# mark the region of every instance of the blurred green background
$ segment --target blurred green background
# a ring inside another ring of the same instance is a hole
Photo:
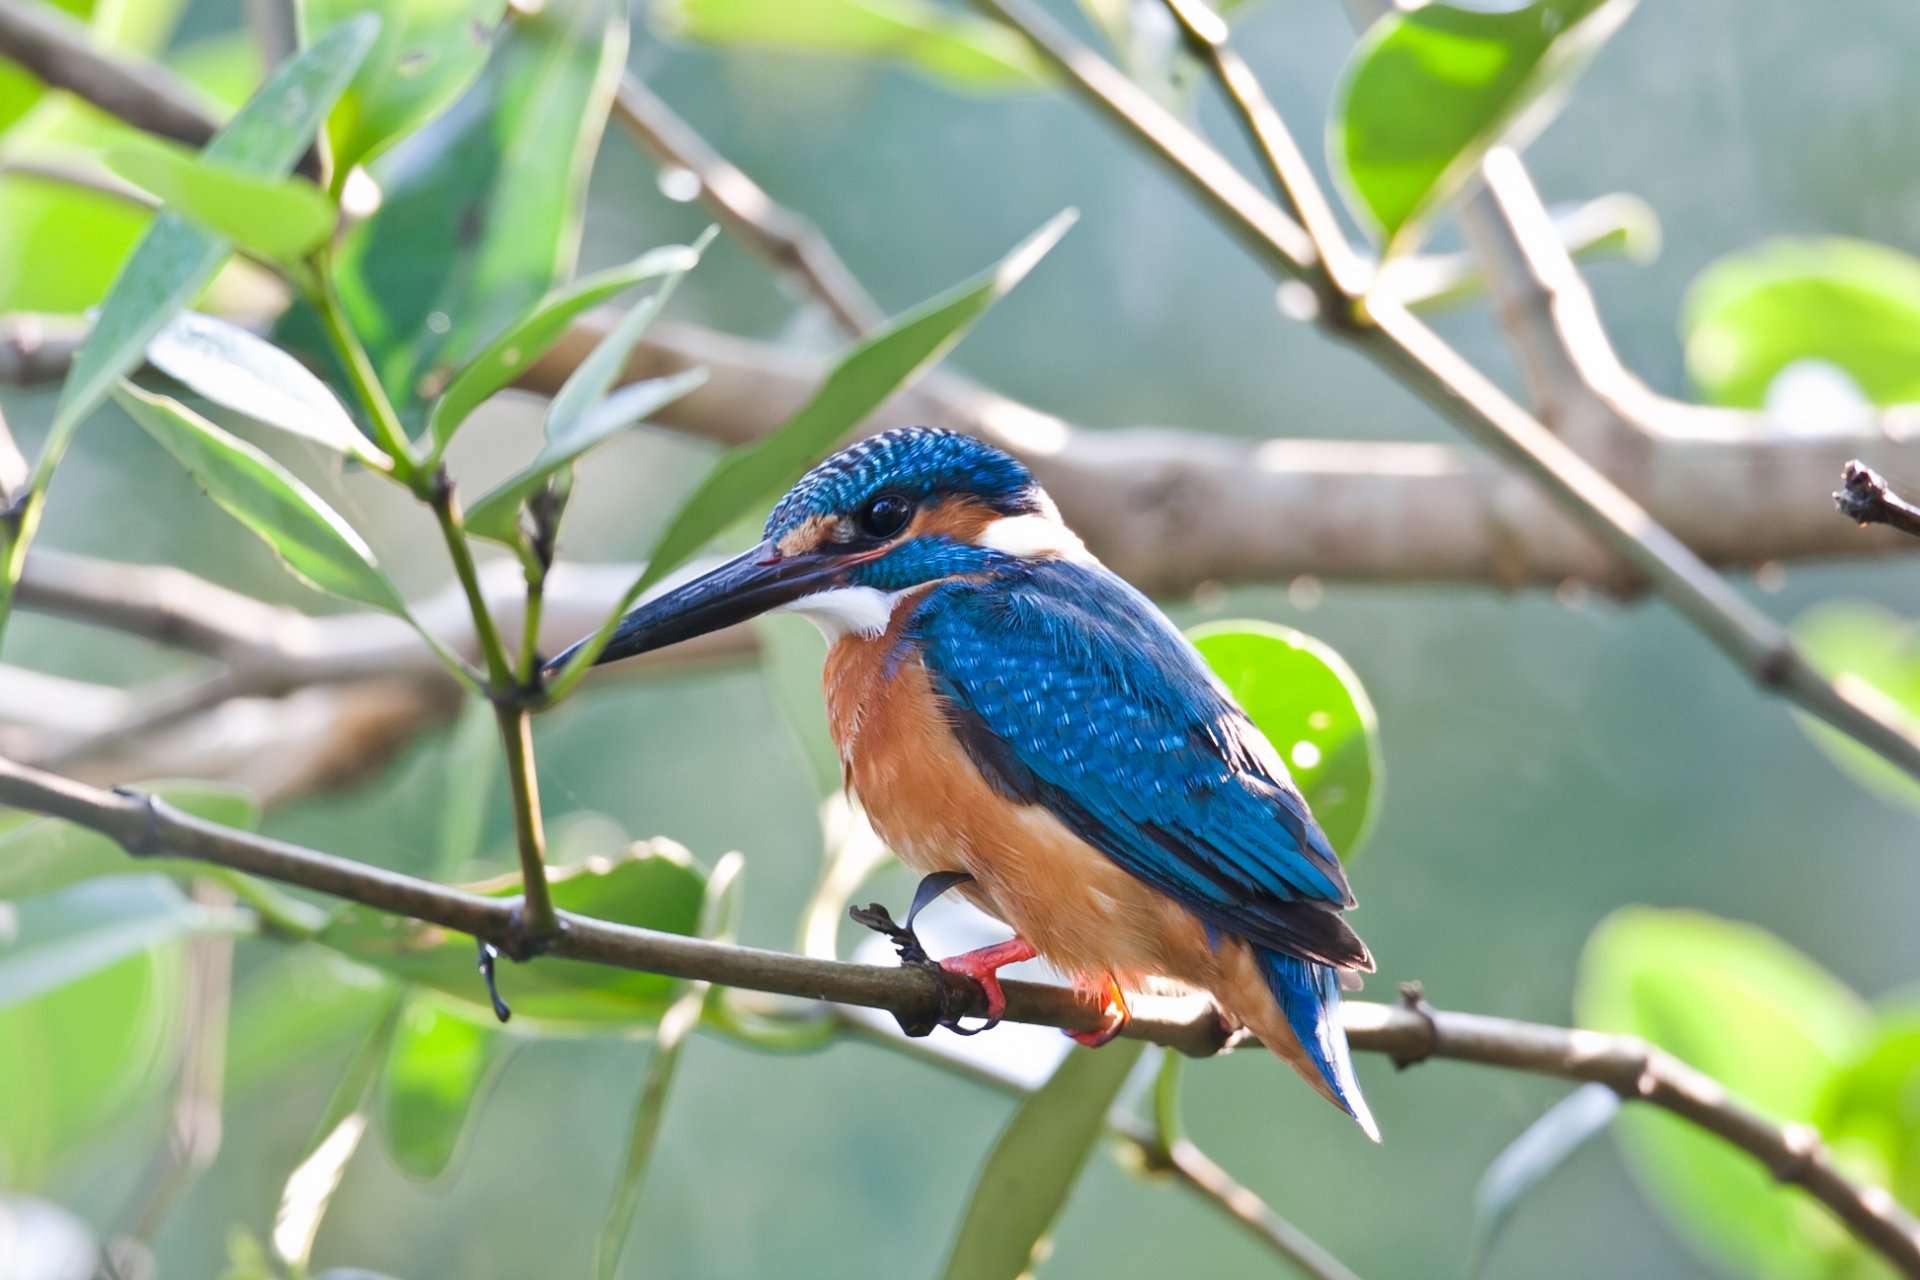
[[[1183,624],[1223,615],[1269,618],[1318,635],[1351,662],[1377,705],[1385,746],[1385,805],[1354,875],[1360,928],[1381,960],[1370,997],[1417,978],[1438,1005],[1566,1024],[1577,956],[1593,925],[1622,903],[1688,906],[1764,926],[1873,998],[1914,980],[1913,818],[1842,777],[1799,728],[1661,605],[1453,588],[1334,585],[1303,609],[1281,584],[1164,603]],[[1080,226],[949,362],[980,381],[1087,427],[1163,424],[1232,434],[1452,440],[1444,424],[1361,361],[1275,311],[1271,284],[1188,201],[1079,106],[1055,95],[971,96],[879,64],[676,45],[636,21],[629,65],[773,195],[811,216],[890,310],[975,271],[1063,205],[1081,209]],[[1711,259],[1774,233],[1842,233],[1920,251],[1920,86],[1911,73],[1920,9],[1892,0],[1823,7],[1778,0],[1645,5],[1606,48],[1558,122],[1527,154],[1549,203],[1633,190],[1658,210],[1666,244],[1652,265],[1601,264],[1588,272],[1625,361],[1659,390],[1686,394],[1676,323],[1685,287]],[[725,1278],[931,1275],[1008,1104],[995,1093],[866,1045],[778,1058],[698,1037],[687,1049],[622,1274]],[[1460,1275],[1471,1253],[1473,1188],[1483,1168],[1565,1085],[1459,1065],[1358,1066],[1387,1141],[1376,1149],[1263,1053],[1193,1064],[1184,1091],[1191,1134],[1231,1171],[1364,1276]],[[618,1166],[646,1042],[530,1041],[499,1077],[454,1171],[428,1186],[407,1181],[373,1139],[354,1158],[317,1242],[316,1266],[356,1264],[403,1277],[581,1275]],[[754,670],[611,685],[537,724],[549,814],[590,811],[682,842],[703,862],[746,852],[744,941],[785,948],[822,858],[811,782]],[[179,564],[245,590],[315,608],[131,423],[110,412],[90,424],[60,475],[42,536],[54,547]],[[352,1042],[333,1037],[235,1061],[224,1152],[160,1237],[161,1275],[216,1275],[232,1223],[262,1235]],[[1603,1140],[1586,1148],[1524,1206],[1485,1269],[1490,1277],[1704,1276]],[[1046,1277],[1276,1274],[1275,1262],[1199,1203],[1098,1160],[1073,1196]],[[302,799],[269,817],[270,833],[402,869],[420,869],[435,843],[442,734],[359,788]],[[1353,29],[1330,0],[1269,0],[1235,19],[1241,47],[1313,151]],[[621,492],[595,491],[589,466],[565,550],[579,559],[636,557],[707,450],[646,431],[616,445]],[[653,166],[611,132],[593,172],[583,270],[699,233],[706,217],[661,195]],[[831,334],[723,238],[669,312],[733,332],[829,348]],[[153,1103],[110,1136],[61,1157],[47,1185],[53,1197],[99,1218],[117,1208],[163,1120]],[[75,676],[112,667],[130,681],[165,669],[154,651],[30,616],[17,619],[9,660]],[[1906,611],[1920,593],[1920,563],[1791,568],[1760,605],[1783,620],[1829,595],[1865,596]],[[1484,313],[1449,314],[1441,331],[1511,384],[1511,364]],[[391,538],[382,555],[414,592],[441,582],[439,548]],[[175,40],[183,46],[236,28],[237,3],[195,0]],[[25,443],[44,429],[53,394],[5,393],[0,405]],[[238,1001],[287,963],[282,948],[243,944]],[[1230,120],[1209,100],[1198,119],[1240,157]],[[490,841],[511,836],[504,798],[494,796]]]

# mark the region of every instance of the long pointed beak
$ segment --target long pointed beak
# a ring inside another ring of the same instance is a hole
[[[764,542],[702,575],[638,605],[622,619],[605,649],[594,662],[598,665],[652,651],[743,622],[814,593],[845,584],[851,568],[877,557],[877,551],[846,554],[819,551],[784,556],[770,542]],[[559,670],[586,641],[582,640],[549,661],[544,669],[548,676]]]

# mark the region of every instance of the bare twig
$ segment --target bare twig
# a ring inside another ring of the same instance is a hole
[[[773,200],[753,180],[714,150],[696,131],[632,73],[623,78],[614,103],[614,117],[659,163],[688,172],[699,184],[699,196],[716,212],[729,234],[775,268],[798,279],[824,305],[846,331],[857,336],[877,326],[885,316],[811,222]]]
[[[85,28],[51,7],[24,0],[0,0],[0,56],[15,62],[50,86],[68,91],[137,129],[182,142],[197,149],[205,145],[217,130],[218,122],[202,107],[191,91],[158,65],[119,59],[92,46]],[[320,153],[311,145],[298,163],[298,171],[311,179],[320,177]]]
[[[1920,536],[1920,508],[1894,491],[1880,474],[1857,459],[1848,462],[1844,470],[1842,488],[1833,495],[1841,514],[1861,525],[1883,524],[1910,535]]]
[[[1367,300],[1370,324],[1333,328],[1503,462],[1532,479],[1555,503],[1650,583],[1671,605],[1760,685],[1785,696],[1915,776],[1920,776],[1920,741],[1877,705],[1822,678],[1796,650],[1786,632],[1747,600],[1615,483],[1543,426],[1397,301],[1376,291]],[[1028,0],[975,0],[978,5],[1020,30],[1073,88],[1188,185],[1218,222],[1282,279],[1307,279],[1311,246],[1280,210],[1253,188],[1210,146]]]
[[[1672,1112],[1753,1156],[1779,1180],[1805,1189],[1906,1275],[1920,1277],[1920,1224],[1882,1189],[1854,1182],[1834,1166],[1817,1133],[1806,1126],[1778,1126],[1732,1098],[1710,1078],[1636,1039],[1551,1027],[1486,1016],[1352,1002],[1345,1005],[1348,1036],[1355,1048],[1411,1063],[1438,1057],[1606,1084],[1622,1095]],[[0,804],[65,819],[104,834],[137,856],[165,852],[312,889],[505,946],[515,937],[515,902],[460,890],[197,819],[147,795],[94,788],[7,761],[0,761]],[[563,928],[550,947],[555,956],[783,995],[884,1009],[907,1021],[924,1021],[947,1010],[983,1013],[982,992],[945,971],[882,968],[750,948],[562,913]],[[1229,1035],[1216,1011],[1204,1001],[1140,997],[1126,1034],[1199,1056],[1217,1053]],[[1008,1020],[1078,1030],[1100,1025],[1104,1013],[1080,993],[1064,988],[1008,981]]]
[[[0,318],[0,385],[30,387],[58,381],[63,378],[86,334],[84,323],[69,317],[44,317],[30,313],[14,313]]]

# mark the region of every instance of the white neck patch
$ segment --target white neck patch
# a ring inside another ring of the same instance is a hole
[[[813,623],[830,643],[853,633],[869,639],[880,636],[888,627],[894,607],[906,592],[889,593],[867,586],[843,586],[816,592],[779,607],[773,611],[799,614]]]
[[[986,525],[976,541],[979,546],[1009,555],[1025,558],[1053,557],[1084,564],[1098,563],[1082,542],[1050,509],[1042,512],[999,518]]]

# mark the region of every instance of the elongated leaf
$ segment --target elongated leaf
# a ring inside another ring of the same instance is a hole
[[[1489,149],[1502,142],[1523,145],[1548,124],[1579,72],[1630,13],[1634,0],[1539,0],[1519,9],[1458,8],[1441,2],[1389,13],[1365,32],[1336,90],[1329,151],[1343,171],[1353,204],[1386,232],[1389,253],[1402,252],[1418,240],[1424,218],[1463,187]]]
[[[1869,242],[1835,237],[1816,240],[1775,240],[1716,261],[1697,277],[1687,297],[1682,324],[1689,373],[1710,401],[1743,407],[1761,407],[1776,375],[1798,360],[1821,360],[1840,367],[1872,403],[1884,405],[1920,399],[1920,260],[1894,249]]]
[[[1869,601],[1835,599],[1818,604],[1795,619],[1792,628],[1795,644],[1823,676],[1852,685],[1856,693],[1881,700],[1885,710],[1896,717],[1905,717],[1916,732],[1920,732],[1920,626]],[[1796,719],[1817,744],[1848,776],[1890,802],[1920,810],[1920,782],[1849,737],[1810,716],[1796,712]]]
[[[686,273],[698,260],[691,247],[674,245],[656,249],[621,267],[587,277],[549,295],[529,313],[492,341],[456,375],[432,410],[429,425],[436,457],[475,408],[513,381],[550,349],[574,319],[637,284],[673,273]]]
[[[676,979],[543,956],[524,965],[501,964],[501,990],[513,1007],[515,1024],[551,1031],[613,1025],[639,1030],[657,1021],[681,989]],[[554,904],[560,909],[669,932],[692,934],[699,924],[704,878],[679,847],[660,841],[637,846],[618,861],[551,869]],[[362,907],[346,907],[316,940],[362,963],[451,997],[451,1007],[487,1024],[495,1020],[476,967],[473,939]],[[500,896],[514,896],[520,888],[517,875],[474,888]]]
[[[339,209],[323,190],[303,177],[259,176],[209,160],[186,148],[149,138],[139,144],[111,148],[103,157],[110,170],[161,199],[170,209],[228,241],[278,261],[296,261],[325,241],[338,221]]]
[[[1597,1030],[1640,1035],[1704,1071],[1740,1098],[1781,1122],[1810,1122],[1836,1071],[1859,1051],[1868,1033],[1868,1015],[1858,996],[1803,955],[1761,930],[1690,912],[1627,908],[1611,914],[1590,937],[1581,963],[1574,1007],[1580,1024]],[[1735,1273],[1810,1280],[1829,1275],[1833,1256],[1845,1247],[1846,1232],[1802,1193],[1781,1185],[1749,1157],[1673,1116],[1650,1109],[1629,1109],[1614,1126],[1630,1167],[1654,1204],[1692,1243]]]
[[[310,40],[361,13],[375,13],[383,19],[379,37],[326,122],[334,164],[333,185],[337,193],[353,166],[363,163],[447,107],[467,89],[485,66],[493,34],[506,8],[504,0],[409,0],[402,4],[368,0],[307,0],[300,12]]]
[[[703,384],[707,377],[705,369],[690,369],[677,374],[628,385],[591,407],[552,437],[528,465],[482,496],[467,513],[466,526],[475,535],[510,544],[517,539],[518,514],[523,503],[587,453]]]
[[[51,818],[37,818],[0,833],[0,900],[22,898],[52,892],[88,880],[113,876],[149,874],[156,871],[212,871],[205,864],[173,859],[132,858],[115,842],[87,828]],[[139,788],[192,815],[244,831],[257,828],[261,812],[259,804],[245,791],[225,784],[205,782],[157,783]]]
[[[1593,1137],[1607,1126],[1620,1109],[1620,1096],[1604,1084],[1590,1083],[1577,1088],[1543,1114],[1500,1153],[1485,1171],[1475,1192],[1476,1274],[1482,1268],[1499,1234],[1519,1203]]]
[[[173,213],[163,213],[151,226],[120,273],[68,375],[56,407],[48,449],[56,457],[73,429],[141,359],[148,343],[202,288],[230,251],[227,242]],[[290,172],[373,41],[379,20],[365,16],[343,25],[281,67],[204,149],[203,158],[243,174],[278,178]]]
[[[1118,1040],[1101,1049],[1071,1051],[1047,1083],[1021,1103],[989,1155],[952,1244],[943,1274],[944,1280],[1013,1280],[1027,1273],[1104,1128],[1106,1115],[1144,1046],[1138,1041]]]
[[[966,283],[901,316],[842,355],[812,399],[772,434],[757,443],[728,451],[683,503],[653,546],[645,569],[620,605],[551,685],[555,697],[564,694],[597,658],[625,610],[642,593],[744,515],[775,498],[894,393],[948,351],[994,302],[1011,290],[1067,230],[1078,215],[1070,209],[1056,216],[998,263]]]
[[[1358,853],[1378,803],[1383,778],[1377,716],[1357,676],[1339,655],[1322,643],[1299,632],[1257,621],[1224,621],[1195,628],[1188,634],[1207,662],[1280,755],[1342,860],[1349,861]]]
[[[427,406],[471,358],[571,273],[579,240],[586,181],[625,57],[627,26],[623,0],[552,0],[508,9],[482,73],[463,96],[433,123],[397,144],[375,168],[386,191],[379,212],[348,232],[337,258],[342,301],[408,427],[424,425]]]
[[[475,1106],[506,1061],[511,1038],[469,1019],[446,1012],[434,998],[422,996],[407,1003],[382,1073],[380,1120],[385,1140],[398,1168],[411,1177],[427,1182],[440,1177],[452,1163]]]
[[[0,957],[0,1009],[25,1002],[193,932],[219,930],[239,932],[245,922],[232,912],[211,910],[187,899],[173,884],[158,876],[132,880],[81,884],[51,897],[34,899],[19,910],[20,930]]]
[[[406,607],[397,589],[377,567],[371,549],[329,506],[276,462],[172,400],[125,384],[116,395],[132,416],[192,473],[215,500],[269,545],[291,573],[315,588],[404,615]]]
[[[668,32],[704,42],[898,60],[932,76],[978,92],[1041,88],[1050,78],[1025,41],[1002,24],[940,7],[925,0],[667,0],[654,6],[655,21]]]
[[[155,367],[210,400],[261,423],[297,435],[376,467],[390,466],[391,459],[361,433],[333,393],[299,361],[245,329],[218,318],[187,310],[174,318],[147,346],[147,360]]]

